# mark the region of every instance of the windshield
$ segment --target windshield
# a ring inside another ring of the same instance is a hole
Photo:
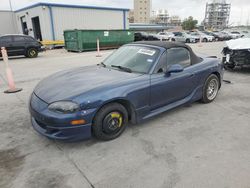
[[[124,46],[120,48],[111,55],[103,62],[104,66],[106,66],[110,67],[114,69],[119,69],[122,71],[130,70],[129,72],[148,73],[150,69],[155,62],[158,56],[159,52],[159,50],[154,48],[139,46],[133,46],[127,45],[129,46]]]

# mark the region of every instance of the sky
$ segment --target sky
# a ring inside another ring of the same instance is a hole
[[[152,9],[154,10],[165,9],[169,12],[170,16],[173,15],[179,15],[183,19],[189,16],[192,16],[200,22],[204,19],[205,15],[205,10],[206,2],[210,1],[212,0],[152,0]],[[128,8],[133,9],[133,0],[11,0],[12,4],[14,10],[36,3],[41,2],[59,3],[70,4],[84,5],[103,6],[109,7]],[[227,0],[227,2],[231,3],[231,12],[229,24],[232,25],[246,25],[246,24],[250,25],[250,0]],[[10,9],[9,0],[0,0],[0,10],[6,10]]]

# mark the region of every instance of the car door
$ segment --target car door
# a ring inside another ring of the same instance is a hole
[[[5,47],[8,53],[8,54],[12,54],[13,52],[12,43],[13,45],[13,40],[12,36],[4,36],[0,37],[0,47]]]
[[[154,72],[151,76],[150,97],[150,102],[151,110],[153,110],[167,105],[190,96],[196,87],[197,83],[197,79],[194,71],[191,66],[191,61],[189,51],[185,48],[181,48],[173,48],[169,49],[162,55],[160,60]],[[169,67],[174,64],[179,64],[185,68],[183,72],[176,73],[166,74],[165,73]]]
[[[25,54],[26,45],[26,41],[24,37],[25,36],[13,36],[13,42],[12,46],[13,52],[14,53],[17,55],[21,55]]]

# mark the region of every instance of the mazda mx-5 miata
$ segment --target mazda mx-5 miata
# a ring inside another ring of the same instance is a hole
[[[223,66],[219,59],[214,57],[198,56],[194,53],[190,47],[181,43],[153,41],[146,41],[128,44],[121,47],[100,64],[87,67],[82,67],[57,73],[47,78],[39,83],[32,94],[30,100],[30,111],[32,118],[32,124],[35,130],[48,138],[72,141],[90,138],[93,135],[99,139],[104,140],[109,140],[114,139],[121,135],[130,121],[133,124],[146,120],[156,115],[181,105],[188,104],[198,100],[207,103],[212,102],[216,97],[221,85],[223,74]]]

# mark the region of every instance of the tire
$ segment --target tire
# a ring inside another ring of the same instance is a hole
[[[219,79],[215,74],[211,74],[207,79],[205,82],[203,89],[203,93],[201,101],[204,103],[211,103],[216,97],[218,93],[220,87],[220,83]]]
[[[128,113],[125,107],[122,105],[118,103],[110,103],[101,108],[97,113],[94,119],[92,130],[94,135],[97,139],[107,141],[115,139],[121,135],[124,131],[126,128],[128,121]]]
[[[170,40],[173,42],[177,41],[173,38]]]
[[[27,51],[25,56],[29,58],[36,58],[38,55],[38,50],[35,48],[29,48]]]
[[[186,39],[186,43],[190,43],[190,39]]]
[[[201,41],[206,42],[208,42],[208,40],[209,39],[205,38]]]

